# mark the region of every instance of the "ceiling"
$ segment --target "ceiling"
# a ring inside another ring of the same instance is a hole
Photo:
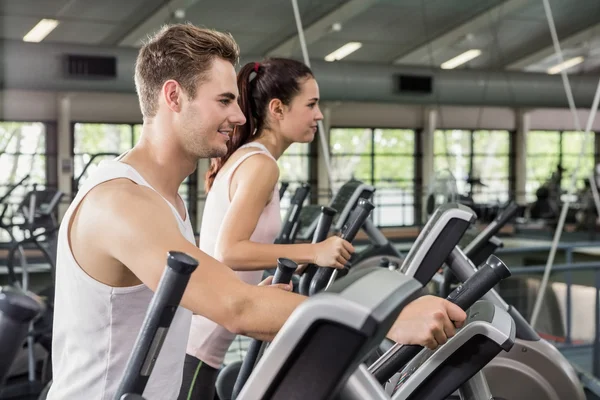
[[[542,0],[298,0],[298,6],[307,41],[307,46],[311,59],[321,59],[347,42],[358,41],[364,45],[358,50],[343,60],[362,63],[408,65],[428,68],[435,67],[469,49],[481,49],[481,55],[458,69],[513,70],[543,72],[557,63]],[[115,46],[136,47],[142,39],[165,23],[183,21],[231,32],[238,42],[244,55],[275,55],[302,58],[291,1],[283,0],[0,0],[0,38],[19,40],[42,18],[57,18],[61,23],[43,42],[110,47]],[[600,69],[600,0],[549,0],[565,59],[583,56],[585,61],[567,72],[576,74],[596,74]],[[342,24],[340,30],[331,29],[335,22]]]

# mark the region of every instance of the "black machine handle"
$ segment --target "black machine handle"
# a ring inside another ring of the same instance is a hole
[[[291,239],[293,235],[295,225],[297,224],[302,206],[305,200],[308,196],[310,192],[310,186],[307,184],[304,184],[296,189],[292,198],[281,230],[274,242],[276,244],[287,244],[292,242]]]
[[[321,212],[313,238],[312,243],[318,243],[323,241],[326,239],[331,227],[335,215],[338,211],[330,207],[324,206],[321,208]],[[306,296],[309,296],[310,285],[318,268],[316,265],[311,263],[304,270],[299,283],[299,293]]]
[[[263,341],[257,340],[252,340],[243,361],[232,391],[231,399],[235,400],[238,396],[251,374],[262,353]],[[285,258],[279,258],[277,261],[277,269],[273,278],[272,284],[289,283],[293,274],[297,268],[297,264],[292,260]]]
[[[134,345],[133,351],[128,361],[123,378],[116,393],[115,400],[121,400],[123,396],[134,394],[142,395],[145,388],[171,324],[191,275],[198,266],[198,261],[183,252],[170,251],[167,257],[167,265],[151,301],[140,331]]]
[[[472,258],[490,239],[490,238],[498,233],[506,223],[516,215],[519,210],[519,205],[512,201],[478,236],[465,248],[465,254],[468,258]]]
[[[289,182],[283,181],[279,189],[279,198],[282,199],[289,185]]]
[[[502,280],[507,278],[511,275],[510,271],[500,259],[492,255],[488,259],[485,263],[480,266],[479,270],[466,281],[455,289],[447,298],[447,300],[459,306],[461,309],[466,310],[482,297],[497,284]],[[368,369],[380,383],[386,382],[424,348],[418,345],[400,345],[396,344],[387,353],[382,356],[383,362],[376,362]]]
[[[374,205],[367,199],[361,198],[356,207],[349,216],[347,221],[342,228],[341,233],[341,238],[351,243],[360,229],[369,216],[374,207]],[[318,268],[310,284],[309,295],[312,295],[324,289],[330,280],[334,272],[334,268]]]

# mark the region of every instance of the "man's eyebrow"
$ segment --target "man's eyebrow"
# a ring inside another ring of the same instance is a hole
[[[231,100],[235,100],[236,99],[236,95],[230,92],[227,92],[219,94],[219,97],[223,97],[227,98]]]

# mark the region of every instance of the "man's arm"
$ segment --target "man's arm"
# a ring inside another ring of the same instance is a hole
[[[103,211],[88,221],[83,215],[81,222],[96,233],[97,239],[93,245],[99,247],[99,251],[123,264],[151,289],[155,291],[165,267],[167,252],[172,251],[181,251],[197,259],[200,264],[191,277],[180,304],[195,313],[206,317],[235,333],[247,335],[262,340],[271,340],[295,308],[303,301],[304,297],[286,291],[249,285],[240,280],[231,269],[201,251],[181,234],[171,210],[162,198],[150,189],[131,183],[107,183],[94,189],[97,193],[89,195],[90,206]]]

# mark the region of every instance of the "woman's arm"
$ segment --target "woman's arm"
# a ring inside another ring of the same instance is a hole
[[[299,264],[310,263],[341,268],[349,258],[354,249],[348,242],[337,237],[331,238],[324,242],[317,244],[294,244],[286,245],[266,244],[249,241],[251,236],[264,209],[270,201],[279,177],[279,170],[277,165],[269,156],[259,154],[250,157],[242,163],[232,175],[230,191],[231,204],[225,217],[215,249],[215,257],[236,270],[261,270],[275,267],[277,258],[282,257],[288,258]]]

